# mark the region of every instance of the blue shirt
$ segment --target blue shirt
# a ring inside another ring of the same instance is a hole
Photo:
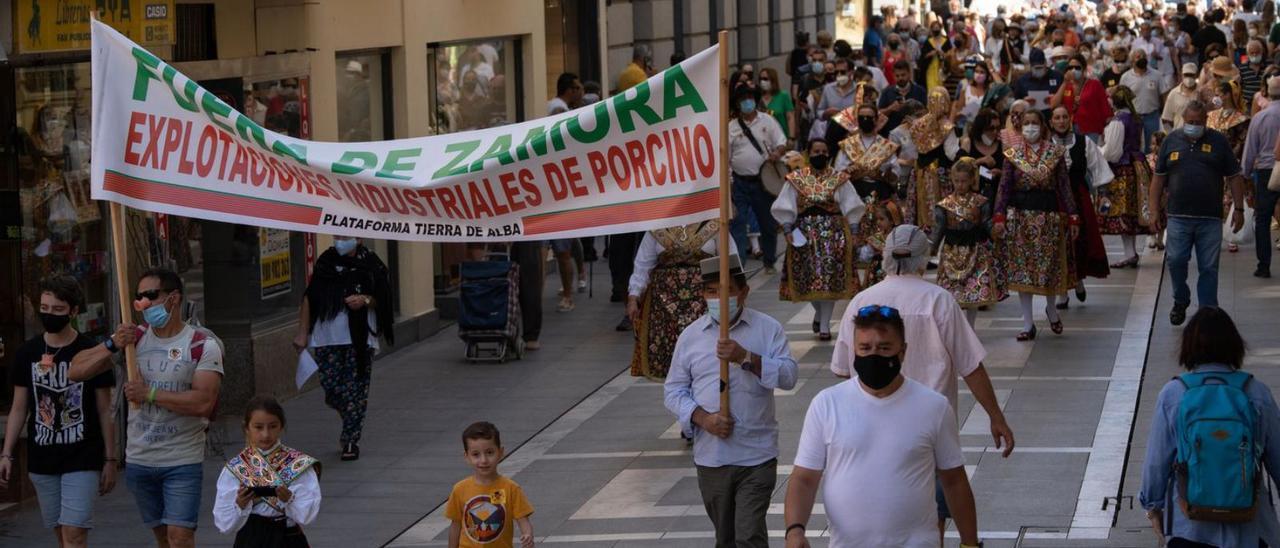
[[[768,315],[746,308],[737,322],[730,327],[729,337],[751,353],[761,357],[761,373],[759,377],[731,362],[729,379],[730,415],[735,422],[731,436],[721,439],[692,424],[693,411],[699,407],[712,415],[720,410],[720,368],[715,348],[719,339],[719,325],[705,315],[696,320],[683,331],[677,341],[664,389],[666,408],[677,417],[685,433],[694,437],[694,464],[707,467],[758,465],[778,457],[778,433],[773,390],[777,388],[786,390],[794,388],[798,374],[797,364],[791,356],[783,325]]]
[[[1242,163],[1243,173],[1247,176],[1258,170],[1271,170],[1275,161],[1274,154],[1274,149],[1280,128],[1280,101],[1272,101],[1266,108],[1255,114],[1250,122],[1242,155]]]
[[[1142,506],[1147,509],[1162,509],[1173,516],[1172,536],[1222,547],[1257,547],[1259,539],[1266,541],[1269,546],[1280,546],[1280,527],[1266,491],[1259,493],[1259,509],[1253,522],[1238,524],[1190,520],[1183,515],[1178,502],[1174,502],[1172,510],[1165,508],[1167,491],[1170,486],[1177,444],[1175,432],[1178,406],[1187,388],[1176,378],[1165,385],[1158,396],[1144,461],[1140,499]],[[1257,439],[1263,448],[1263,463],[1273,482],[1280,480],[1280,412],[1268,386],[1255,377],[1246,387],[1247,396],[1258,412]],[[1218,371],[1225,372],[1232,370],[1225,365],[1206,364],[1195,367],[1194,372]],[[1180,499],[1175,489],[1174,498]]]

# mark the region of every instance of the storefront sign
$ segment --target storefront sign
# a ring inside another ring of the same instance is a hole
[[[290,250],[290,233],[286,230],[263,228],[259,228],[260,276],[261,298],[267,298],[286,293],[290,290],[291,273]]]
[[[19,53],[40,53],[90,48],[91,41],[90,20],[96,9],[99,21],[115,29],[136,43],[146,46],[170,45],[174,42],[175,28],[174,0],[114,0],[107,2],[100,0],[16,0],[16,18],[14,31],[18,37],[17,44]]]
[[[264,227],[385,239],[427,241],[489,241],[538,240],[647,230],[713,218],[718,215],[720,112],[717,50],[713,47],[617,96],[585,108],[532,121],[469,132],[381,142],[339,143],[309,141],[266,130],[110,27],[93,24],[93,197],[151,211]]]
[[[305,281],[309,286],[314,269],[315,262],[317,255],[316,245],[317,245],[315,233],[304,233],[305,262]]]

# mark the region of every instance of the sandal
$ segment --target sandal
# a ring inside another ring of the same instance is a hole
[[[360,451],[358,445],[354,443],[349,443],[345,445],[341,455],[340,460],[345,461],[353,461],[358,459]]]
[[[1034,340],[1036,337],[1037,329],[1034,325],[1030,331],[1024,331],[1019,333],[1016,338],[1017,341],[1022,342]]]
[[[1111,264],[1110,267],[1115,269],[1126,268],[1137,268],[1139,261],[1139,257],[1136,255],[1128,259],[1115,263]]]
[[[818,336],[818,340],[823,341],[828,341],[832,340],[832,336],[830,332],[826,333],[819,333]]]
[[[1050,327],[1053,333],[1059,335],[1063,333],[1064,328],[1063,324],[1061,320],[1054,322],[1050,322]]]
[[[1086,301],[1087,297],[1087,289],[1082,285],[1075,289],[1075,295],[1078,301],[1082,303]]]

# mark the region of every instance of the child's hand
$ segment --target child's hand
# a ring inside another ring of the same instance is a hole
[[[254,497],[252,490],[248,487],[241,485],[237,491],[236,502],[237,506],[242,509],[247,508],[251,503]]]
[[[534,539],[532,534],[528,532],[522,532],[520,539],[521,548],[534,548]]]

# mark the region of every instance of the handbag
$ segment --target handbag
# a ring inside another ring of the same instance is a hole
[[[1223,225],[1223,240],[1229,244],[1242,245],[1248,245],[1253,243],[1255,234],[1252,226],[1250,226],[1249,220],[1253,218],[1254,214],[1253,208],[1246,205],[1243,211],[1233,209],[1230,214],[1231,215]],[[1237,215],[1242,216],[1246,221],[1242,229],[1238,232],[1232,232],[1232,219]]]
[[[1267,185],[1267,190],[1274,192],[1280,192],[1280,169],[1272,169]]]

